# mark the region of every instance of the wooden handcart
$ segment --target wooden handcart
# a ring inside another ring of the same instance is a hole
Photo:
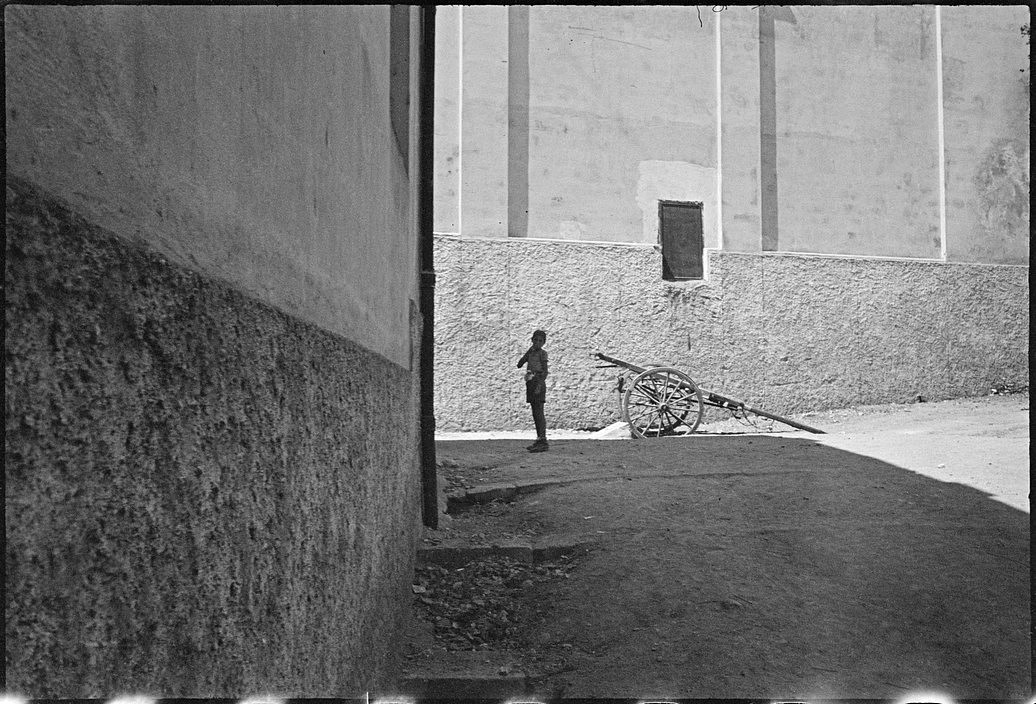
[[[792,427],[817,434],[824,434],[824,431],[787,418],[752,407],[742,401],[702,389],[684,372],[669,366],[655,366],[643,367],[598,352],[594,355],[607,364],[600,367],[618,367],[626,370],[619,378],[620,405],[623,419],[629,426],[634,437],[643,438],[694,432],[702,421],[705,405],[728,410],[736,417],[742,418],[749,414],[777,421]]]

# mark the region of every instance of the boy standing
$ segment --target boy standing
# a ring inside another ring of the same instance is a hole
[[[527,363],[526,380],[526,398],[531,407],[534,422],[537,434],[537,440],[526,449],[531,452],[546,452],[549,448],[546,436],[546,426],[544,413],[545,393],[545,380],[548,374],[548,359],[547,352],[543,349],[546,339],[546,333],[542,330],[536,330],[532,336],[532,345],[529,349],[520,359],[517,364],[519,368]]]

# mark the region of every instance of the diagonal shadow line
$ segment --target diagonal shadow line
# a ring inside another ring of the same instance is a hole
[[[734,661],[754,664],[752,686],[758,691],[791,691],[853,698],[884,697],[916,687],[918,682],[941,683],[944,691],[984,697],[1013,697],[1029,688],[1029,516],[972,487],[937,480],[877,459],[800,438],[757,436],[696,437],[616,444],[580,440],[555,442],[555,467],[578,458],[596,466],[599,478],[622,471],[638,479],[632,482],[576,482],[538,492],[535,505],[518,500],[513,511],[533,517],[553,531],[594,525],[599,545],[555,595],[562,607],[549,618],[561,637],[579,640],[588,619],[601,642],[615,643],[574,677],[574,697],[614,691],[621,684],[642,691],[665,680],[680,697],[738,697],[746,693],[725,675]],[[637,656],[635,643],[626,636],[634,627],[665,634],[668,653],[694,653],[693,677],[662,665],[630,669]],[[509,451],[513,441],[480,442],[466,451],[462,442],[442,443],[453,458]],[[688,590],[695,594],[697,607],[687,608]],[[669,476],[654,476],[662,465],[670,467]],[[542,473],[544,467],[526,467],[527,475]],[[676,622],[665,614],[681,612]]]

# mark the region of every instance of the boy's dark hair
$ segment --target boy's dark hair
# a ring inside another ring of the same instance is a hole
[[[547,334],[544,330],[538,329],[533,332],[532,338],[537,338],[535,337],[539,336],[546,340]]]

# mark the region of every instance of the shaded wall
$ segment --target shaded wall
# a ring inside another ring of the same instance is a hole
[[[129,692],[159,696],[243,697],[252,694],[356,697],[391,685],[396,665],[395,636],[405,612],[419,522],[416,273],[416,79],[416,41],[416,9],[391,22],[388,6],[299,8],[9,7],[5,8],[8,192],[5,280],[6,680],[8,690],[32,697],[105,697]]]
[[[986,394],[995,382],[1028,383],[1028,267],[775,254],[708,252],[709,281],[691,284],[661,281],[661,254],[654,246],[508,239],[504,240],[437,236],[436,410],[438,427],[445,430],[532,429],[520,372],[515,365],[535,328],[547,330],[551,369],[547,384],[547,425],[559,428],[602,427],[619,418],[614,369],[597,369],[592,354],[599,351],[639,364],[666,363],[683,370],[705,388],[743,399],[750,404],[780,414],[863,404],[900,403]]]

